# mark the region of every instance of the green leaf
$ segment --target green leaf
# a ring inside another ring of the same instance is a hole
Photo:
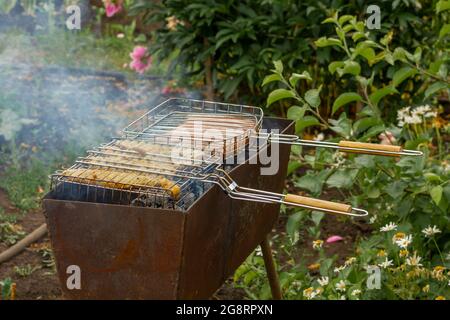
[[[286,223],[286,230],[288,234],[292,237],[296,231],[298,231],[299,228],[302,224],[302,220],[304,220],[306,216],[304,213],[300,212],[296,212],[291,215],[290,214]]]
[[[277,73],[282,74],[283,72],[283,62],[282,64],[281,60],[278,60],[273,62],[276,72],[279,72]]]
[[[328,176],[330,172],[330,169],[327,169],[320,171],[317,173],[310,171],[309,170],[306,174],[294,181],[294,185],[295,187],[304,189],[310,191],[313,195],[318,195],[322,192],[323,184],[325,180]]]
[[[439,71],[441,67],[444,62],[444,59],[438,59],[430,63],[428,71],[433,74],[437,74]]]
[[[351,135],[352,131],[352,120],[348,119],[345,112],[342,112],[338,120],[333,119],[329,119],[330,124],[332,124],[332,125],[331,129],[334,131],[347,139],[349,139]]]
[[[320,23],[324,24],[331,23],[336,23],[338,22],[337,18],[337,14],[336,13],[332,16],[334,17],[331,17],[327,18]]]
[[[394,65],[395,63],[395,61],[392,55],[393,54],[387,53],[385,53],[384,58],[385,61],[391,65]]]
[[[365,33],[361,31],[357,32],[355,32],[352,36],[352,40],[356,42],[356,41],[360,40],[360,39],[365,37]]]
[[[439,175],[436,174],[431,172],[426,172],[428,173],[424,173],[424,176],[428,183],[429,182],[434,183],[438,183],[442,181]]]
[[[301,106],[292,106],[288,109],[287,114],[287,118],[293,120],[300,120],[303,118],[304,114],[307,109],[307,106],[299,107]]]
[[[311,219],[317,227],[319,225],[321,221],[325,215],[325,213],[316,211],[313,211],[311,214]]]
[[[439,13],[450,9],[450,1],[440,0],[436,5],[436,12]]]
[[[306,128],[307,127],[315,125],[319,125],[320,123],[317,118],[316,118],[312,116],[306,116],[300,120],[296,121],[296,132],[300,132]]]
[[[363,132],[369,128],[374,126],[380,123],[380,121],[378,118],[374,117],[365,117],[363,118],[358,120],[354,123],[353,128],[356,134]]]
[[[335,61],[331,63],[330,63],[328,67],[329,72],[332,74],[334,74],[334,72],[335,72],[337,68],[342,68],[340,67],[344,66],[344,62],[342,61]]]
[[[409,55],[410,55],[405,49],[401,47],[397,47],[394,51],[392,55],[394,60],[395,61],[399,60],[401,61],[405,61],[408,54]]]
[[[378,198],[380,196],[380,192],[379,188],[376,187],[372,185],[371,187],[370,185],[366,193],[367,197],[373,199]]]
[[[353,30],[354,28],[354,26],[350,24],[348,24],[344,26],[343,29],[344,33],[347,33]]]
[[[440,200],[441,201],[443,190],[442,186],[434,186],[429,192],[431,197],[437,206],[438,205],[439,205]]]
[[[295,94],[292,91],[284,89],[276,89],[270,93],[267,99],[267,106],[269,106],[275,102],[282,99],[291,98],[295,98]]]
[[[335,31],[341,41],[344,41],[345,37],[345,32],[339,28],[337,27],[336,26]]]
[[[313,194],[318,194],[321,192],[322,188],[323,181],[319,181],[316,176],[317,175],[311,174],[307,174],[297,179],[295,183],[294,182],[295,187],[307,190],[311,192]]]
[[[416,64],[420,63],[420,60],[422,56],[422,51],[421,47],[417,47],[413,55],[413,61],[417,63]]]
[[[334,102],[332,108],[332,114],[333,114],[342,106],[351,102],[360,101],[362,100],[362,97],[358,94],[355,92],[345,92],[347,93],[342,93]]]
[[[288,166],[287,172],[287,176],[291,175],[293,172],[302,166],[302,163],[298,161],[294,160],[295,161],[289,161]]]
[[[328,178],[326,183],[331,187],[342,188],[346,189],[351,188],[358,173],[359,169],[339,169]]]
[[[354,161],[358,168],[367,168],[365,169],[375,168],[375,164],[374,157],[370,155],[363,155],[356,157]]]
[[[318,89],[311,89],[306,92],[304,98],[308,104],[316,108],[319,107],[321,102],[319,94],[320,92],[320,88]]]
[[[449,87],[448,84],[447,84],[443,82],[435,82],[426,89],[424,96],[424,100],[428,98],[428,97],[441,90],[450,88]]]
[[[220,89],[224,92],[225,99],[231,96],[238,86],[243,79],[243,75],[242,75],[234,78],[229,78],[224,81]]]
[[[341,16],[338,20],[339,24],[342,25],[347,22],[351,20],[354,17],[351,15],[345,15]]]
[[[359,51],[358,54],[365,58],[368,62],[372,61],[375,57],[376,56],[375,52],[373,48],[367,47],[369,48],[365,48]]]
[[[344,66],[342,69],[343,70],[337,70],[340,77],[341,76],[345,74],[350,74],[355,75],[355,76],[360,74],[361,68],[358,62],[354,61],[345,61]]]
[[[405,80],[410,77],[416,74],[417,72],[416,70],[411,68],[412,67],[403,67],[395,72],[393,76],[393,86],[395,87],[397,86]]]
[[[380,124],[372,127],[368,130],[366,132],[360,139],[362,141],[366,141],[370,138],[375,136],[384,131],[385,131],[386,128],[385,128],[384,124]]]
[[[390,86],[386,86],[386,87],[373,91],[369,97],[369,101],[370,100],[372,104],[377,105],[381,99],[388,95],[396,93],[400,93],[395,89],[395,87]]]
[[[407,184],[405,182],[401,181],[395,181],[393,182],[388,184],[384,189],[384,190],[388,195],[394,199],[400,198],[400,196],[402,196],[404,192],[404,190],[407,186]]]
[[[317,47],[336,46],[342,46],[342,44],[340,40],[335,38],[330,38],[322,37],[320,38],[313,43],[315,43]]]
[[[289,79],[290,84],[294,87],[295,87],[298,81],[298,80],[303,79],[308,81],[312,81],[312,79],[310,75],[307,71],[303,71],[301,74],[295,73],[293,73]]]
[[[413,204],[412,196],[408,196],[408,195],[401,199],[401,200],[394,209],[393,211],[401,218],[405,218],[410,212],[412,208]]]
[[[444,24],[440,30],[439,34],[439,38],[443,38],[445,36],[449,33],[450,33],[450,24]]]
[[[265,77],[263,81],[262,86],[264,86],[269,83],[272,82],[277,81],[281,81],[282,79],[282,77],[278,74],[274,73],[276,74],[272,74]]]

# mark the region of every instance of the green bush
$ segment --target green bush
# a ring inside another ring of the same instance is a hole
[[[313,245],[320,253],[317,262],[308,268],[301,262],[282,267],[281,276],[285,297],[296,299],[436,299],[449,298],[450,236],[450,164],[447,139],[449,131],[442,106],[436,98],[440,93],[448,96],[449,84],[447,69],[449,48],[441,43],[448,40],[441,37],[433,48],[419,47],[412,53],[402,47],[394,46],[391,31],[377,40],[366,31],[362,22],[349,15],[335,15],[323,22],[335,25],[335,35],[320,38],[315,42],[318,47],[331,47],[346,53],[341,60],[329,62],[328,72],[335,75],[339,85],[345,81],[344,90],[329,108],[324,108],[321,97],[323,84],[314,81],[307,70],[287,74],[282,61],[275,61],[273,72],[264,78],[263,85],[279,85],[267,97],[267,106],[283,103],[287,108],[287,116],[296,122],[296,130],[299,135],[307,128],[317,127],[328,131],[330,141],[341,139],[382,142],[389,144],[404,144],[407,148],[422,149],[424,157],[404,157],[399,160],[394,158],[363,155],[349,155],[344,157],[337,152],[318,149],[314,155],[301,156],[297,150],[290,163],[292,185],[318,197],[324,188],[338,188],[342,201],[366,208],[371,214],[369,222],[373,229],[371,234],[357,242],[355,254],[342,265],[336,265],[336,257],[327,257],[322,250],[323,240],[318,239]],[[267,298],[267,287],[259,276],[263,274],[261,261],[253,255],[236,273],[237,284],[245,287],[250,297]],[[390,97],[396,95],[401,98],[402,84],[412,78],[422,88],[412,100],[425,105],[391,108]],[[299,229],[303,227],[301,210],[289,216],[287,224],[288,240],[280,246],[286,248],[298,238]],[[366,286],[368,275],[365,268],[377,265],[382,271],[381,290],[368,290]],[[306,162],[307,173],[299,177],[294,169]],[[313,227],[308,230],[316,238],[321,237],[318,228]],[[312,219],[317,227],[321,217],[313,214]],[[392,68],[390,77],[383,77],[386,68]],[[387,116],[390,112],[397,116],[393,122]],[[427,65],[424,55],[428,55],[432,62]],[[351,106],[356,106],[353,116]],[[287,250],[287,254],[292,257],[292,252]],[[368,75],[365,70],[372,70]]]
[[[333,30],[333,26],[317,23],[336,12],[358,14],[360,18],[364,17],[367,4],[363,1],[299,1],[283,0],[261,1],[250,0],[240,1],[206,1],[167,0],[156,3],[148,1],[136,0],[131,7],[131,14],[142,15],[146,24],[160,26],[151,35],[150,51],[161,60],[172,58],[174,52],[179,52],[177,58],[172,60],[172,69],[181,71],[184,79],[189,79],[214,88],[216,95],[222,95],[226,99],[240,100],[255,104],[262,104],[264,96],[260,86],[267,69],[269,69],[273,60],[280,60],[288,71],[307,69],[315,80],[324,84],[327,105],[333,103],[335,96],[334,77],[324,73],[324,69],[330,61],[342,58],[345,54],[328,47],[318,49],[314,41],[322,34],[328,33]],[[420,2],[413,0],[406,1],[378,1],[382,16],[382,32],[388,29],[401,36],[395,38],[395,44],[413,48],[419,45],[433,45],[436,37],[430,37],[440,24],[434,12],[433,1]],[[433,20],[426,27],[422,27],[423,21]],[[274,110],[281,114],[283,110]],[[383,74],[391,72],[382,70]]]

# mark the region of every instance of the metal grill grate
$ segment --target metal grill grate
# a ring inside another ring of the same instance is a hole
[[[212,161],[207,162],[195,159],[194,154],[189,157],[185,155],[193,149],[184,150],[181,146],[176,147],[151,143],[147,141],[140,141],[125,139],[116,139],[108,143],[89,151],[86,157],[79,158],[71,168],[57,172],[51,177],[52,187],[58,198],[92,202],[150,206],[175,209],[184,209],[194,201],[204,190],[208,188],[208,184],[190,179],[194,176],[202,176],[217,167]],[[175,152],[184,153],[184,157],[177,157]]]

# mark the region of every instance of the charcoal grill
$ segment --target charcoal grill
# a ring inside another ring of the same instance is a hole
[[[258,244],[262,245],[270,281],[275,297],[280,295],[266,237],[277,216],[279,205],[283,204],[331,213],[355,216],[367,215],[367,211],[344,204],[281,193],[291,145],[332,148],[344,151],[389,156],[420,155],[420,151],[404,150],[399,146],[384,146],[346,141],[337,143],[302,140],[292,134],[292,121],[264,118],[261,108],[185,99],[170,99],[135,121],[124,130],[124,135],[89,151],[87,156],[79,158],[71,168],[57,172],[52,177],[51,191],[43,200],[61,281],[65,283],[67,266],[75,264],[80,267],[84,275],[82,291],[63,290],[70,298],[208,298]],[[260,165],[252,165],[251,150],[263,151],[275,143],[280,145],[279,170],[276,176],[260,176]],[[235,159],[244,153],[250,156],[246,163],[239,165],[229,165],[229,159]],[[208,135],[209,129],[215,133]]]
[[[172,197],[166,196],[154,202],[150,201],[151,206],[129,205],[141,195],[138,190],[103,187],[68,179],[63,181],[60,172],[52,176],[52,190],[44,197],[43,204],[64,297],[72,299],[207,299],[215,292],[257,246],[261,244],[269,267],[270,280],[276,298],[280,296],[266,235],[271,231],[278,216],[280,204],[242,201],[230,198],[217,184],[193,183],[199,190],[193,201],[181,202],[183,192],[176,202],[171,202]],[[271,192],[279,192],[283,190],[290,150],[290,146],[284,144],[280,149],[280,160],[279,173],[274,176],[260,176],[260,164],[245,163],[229,168],[227,172],[238,184],[252,188],[265,188]],[[281,132],[290,133],[294,130],[291,120],[264,118],[262,128],[277,129]],[[66,269],[72,265],[79,266],[81,271],[81,289],[68,289],[66,285],[69,275]],[[188,190],[195,190],[188,183],[183,185]]]

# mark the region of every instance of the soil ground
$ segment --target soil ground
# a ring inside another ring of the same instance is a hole
[[[12,259],[0,265],[0,279],[11,278],[16,284],[16,299],[20,300],[63,299],[58,279],[54,267],[49,266],[43,262],[43,257],[39,249],[46,248],[50,248],[50,243],[48,235],[34,244]],[[322,239],[334,234],[342,235],[345,239],[337,243],[324,245],[327,255],[338,255],[340,261],[342,261],[353,252],[353,244],[358,236],[369,231],[365,225],[353,224],[338,222],[334,216],[328,216],[321,222],[321,229]],[[39,210],[32,211],[22,216],[12,205],[4,191],[0,189],[0,207],[4,208],[5,214],[16,215],[19,217],[16,224],[27,234],[45,222],[44,214]],[[216,299],[224,300],[231,299],[246,299],[246,294],[242,289],[234,288],[232,280],[228,280],[211,298]],[[301,252],[301,258],[306,260],[307,263],[314,263],[316,253],[311,248],[312,239],[307,236],[297,243],[298,248],[297,252]],[[284,234],[285,230],[286,218],[282,216],[279,220],[272,232],[271,236]],[[19,275],[15,267],[22,267],[30,265],[32,269],[35,269],[30,275],[24,276]],[[8,246],[4,243],[0,242],[0,252],[4,251]],[[283,265],[284,256],[279,256],[279,264]],[[275,242],[273,250],[277,250]]]

